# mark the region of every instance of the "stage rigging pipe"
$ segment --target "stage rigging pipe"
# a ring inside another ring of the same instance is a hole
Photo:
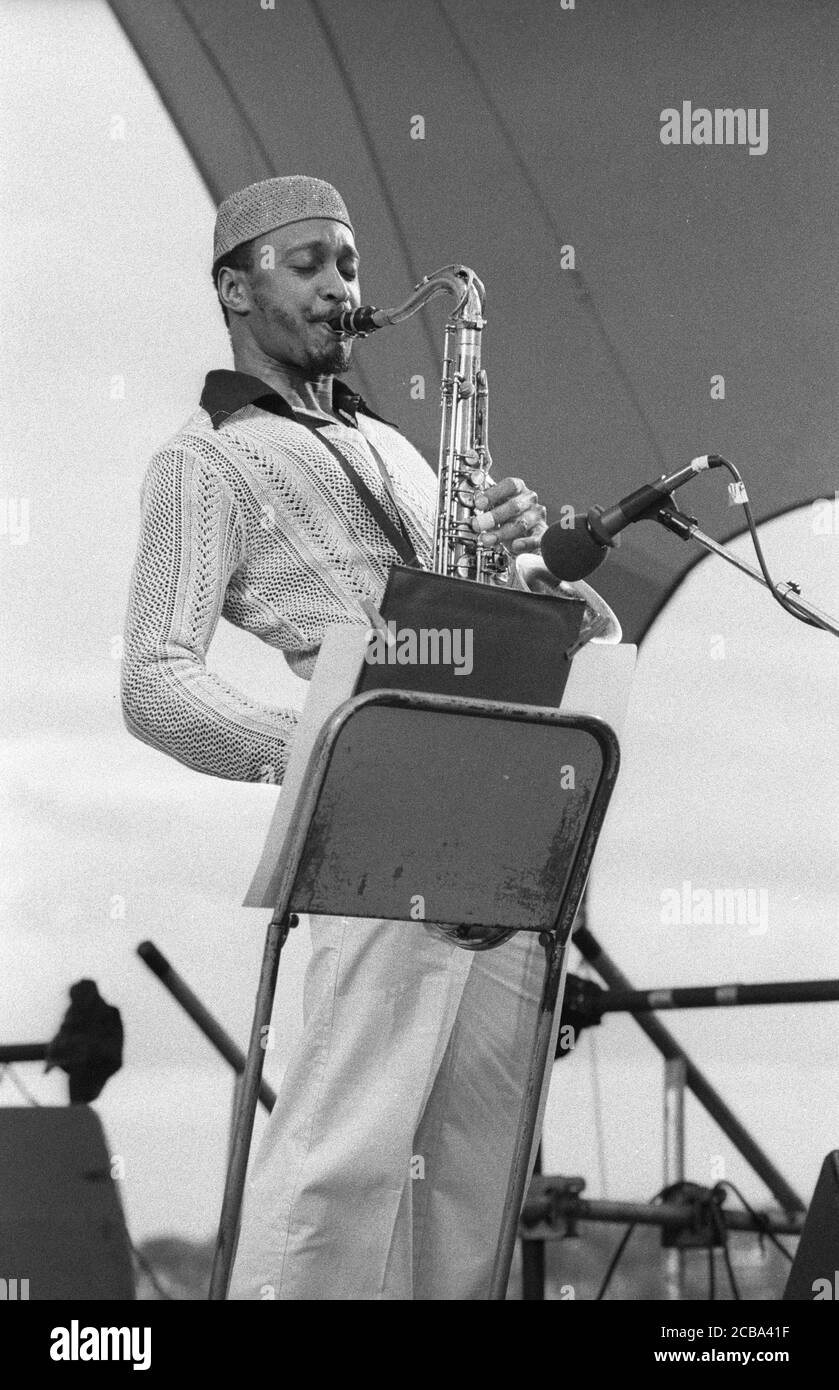
[[[665,1229],[688,1229],[694,1214],[694,1209],[681,1202],[641,1203],[584,1198],[573,1194],[552,1193],[549,1186],[551,1179],[545,1178],[545,1187],[531,1191],[522,1212],[520,1236],[526,1243],[565,1238],[565,1224],[568,1220],[610,1224],[631,1224],[655,1226]],[[800,1236],[804,1223],[804,1213],[789,1213],[759,1212],[759,1224],[748,1212],[720,1207],[720,1214],[725,1229],[743,1232],[771,1232],[776,1235]]]
[[[36,1043],[34,1044],[0,1044],[0,1065],[46,1060],[49,1043]]]
[[[612,989],[597,1003],[600,1014],[619,1012],[638,1013],[676,1009],[800,1003],[829,1002],[839,1001],[839,979],[828,980],[773,982],[758,984],[733,984],[655,989],[646,991],[627,989]]]
[[[151,941],[144,941],[137,948],[137,954],[159,979],[215,1048],[240,1077],[245,1071],[245,1055],[229,1035]],[[270,1113],[277,1096],[267,1082],[261,1079],[259,1087],[259,1101]]]
[[[685,1110],[686,1064],[683,1057],[665,1059],[663,1128],[664,1140],[663,1168],[664,1172],[664,1189],[685,1181]],[[685,1279],[685,1262],[684,1251],[677,1247],[665,1247],[662,1253],[667,1299],[680,1300],[684,1297]]]

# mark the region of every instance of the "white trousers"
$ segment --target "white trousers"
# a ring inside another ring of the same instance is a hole
[[[533,934],[523,933],[487,952],[466,952],[418,922],[398,923],[313,916],[310,920],[313,951],[304,983],[304,1025],[250,1173],[230,1297],[236,1299],[321,1300],[479,1300],[487,1297],[527,1071],[531,1056],[544,970],[544,949]]]

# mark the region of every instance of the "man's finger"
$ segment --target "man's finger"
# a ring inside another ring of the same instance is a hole
[[[527,537],[518,538],[510,544],[509,548],[512,554],[516,555],[526,553],[541,553],[541,542],[547,528],[546,526],[533,532]]]
[[[546,517],[545,509],[538,502],[536,492],[527,491],[516,495],[505,503],[497,503],[489,509],[482,508],[479,515],[472,519],[473,529],[480,531],[487,529],[500,530],[503,526],[512,524],[526,517],[530,526]]]
[[[517,478],[507,478],[493,484],[487,489],[486,495],[490,507],[507,501],[518,493],[529,493],[530,491],[522,480]]]

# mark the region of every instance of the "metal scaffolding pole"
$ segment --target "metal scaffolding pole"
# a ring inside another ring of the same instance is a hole
[[[151,941],[144,941],[137,948],[137,953],[147,966],[158,978],[222,1057],[227,1061],[238,1077],[243,1075],[246,1061],[245,1054],[160,951]],[[263,1107],[270,1112],[276,1100],[276,1094],[264,1079],[259,1082],[258,1098]]]
[[[671,1034],[652,1013],[634,1013],[635,1021],[666,1059],[683,1058],[686,1065],[686,1085],[765,1184],[783,1209],[788,1212],[805,1211],[807,1205],[789,1184]],[[602,947],[585,924],[574,931],[573,942],[611,990],[632,991],[632,984]]]

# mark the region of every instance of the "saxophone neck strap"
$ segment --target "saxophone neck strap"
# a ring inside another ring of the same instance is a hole
[[[416,568],[421,568],[421,562],[401,515],[392,482],[380,453],[365,435],[365,441],[373,456],[382,479],[383,486],[398,518],[399,523],[395,523],[355,468],[339,448],[322,433],[327,421],[320,422],[295,412],[295,421],[312,431],[336,460],[348,480],[388,541],[397,553],[404,564]]]

